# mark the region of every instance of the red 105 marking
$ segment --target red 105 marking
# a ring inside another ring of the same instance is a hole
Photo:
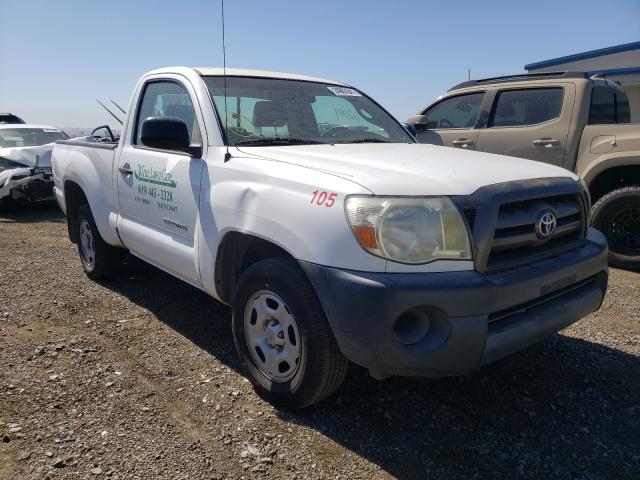
[[[324,205],[326,207],[330,208],[334,206],[337,195],[337,193],[329,193],[325,191],[320,191],[317,190],[313,191],[313,195],[310,204],[316,204],[320,206]]]

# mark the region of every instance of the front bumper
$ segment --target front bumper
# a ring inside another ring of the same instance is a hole
[[[53,182],[50,175],[40,173],[23,176],[9,177],[6,181],[0,188],[0,199],[6,197],[23,198],[31,202],[47,201],[53,199]],[[14,189],[17,193],[13,194]]]
[[[442,376],[466,373],[535,343],[577,321],[600,307],[607,289],[607,242],[600,232],[590,229],[584,245],[555,257],[510,270],[491,274],[483,274],[473,271],[404,274],[360,272],[327,267],[301,262],[319,297],[342,353],[353,362],[367,368],[375,375]],[[406,312],[416,310],[426,313],[430,323],[426,335],[419,341],[409,344],[398,341],[397,319]]]

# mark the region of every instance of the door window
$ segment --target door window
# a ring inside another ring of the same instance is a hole
[[[551,88],[523,89],[501,91],[497,96],[488,126],[496,127],[525,126],[539,124],[559,117],[562,108],[563,94],[563,88]]]
[[[433,129],[464,128],[473,128],[484,96],[484,92],[479,92],[464,95],[460,95],[443,100],[423,113],[427,118],[427,129]]]
[[[593,88],[590,107],[589,124],[605,124],[626,123],[630,123],[630,112],[628,98],[623,92],[610,88],[597,86]]]
[[[191,144],[201,144],[201,136],[192,101],[187,91],[183,86],[176,82],[170,81],[154,81],[147,84],[145,87],[138,113],[136,125],[135,145],[143,145],[140,139],[142,122],[149,117],[168,117],[179,118],[185,122],[188,130]]]

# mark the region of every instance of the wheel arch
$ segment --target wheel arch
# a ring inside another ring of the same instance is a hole
[[[214,278],[217,295],[220,300],[228,304],[232,303],[239,278],[246,269],[260,260],[279,257],[287,257],[297,262],[294,256],[283,247],[271,241],[256,235],[239,231],[228,231],[220,242],[216,253]]]
[[[605,165],[597,171],[593,170],[585,174],[585,181],[587,184],[594,204],[603,196],[610,192],[619,188],[637,185],[640,185],[640,158],[635,159],[628,159],[623,163],[616,163],[607,167]]]
[[[66,211],[68,236],[73,243],[78,243],[77,233],[73,227],[76,223],[77,213],[80,207],[85,204],[89,204],[86,194],[80,186],[75,181],[67,180],[64,184],[64,195]]]

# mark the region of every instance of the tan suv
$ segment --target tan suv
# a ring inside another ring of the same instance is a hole
[[[605,234],[609,242],[611,265],[640,269],[640,124],[631,124],[628,98],[618,83],[579,72],[556,72],[552,73],[528,74],[468,81],[455,86],[433,103],[422,109],[418,115],[409,118],[408,128],[415,131],[420,142],[520,157],[558,165],[578,173],[589,187],[593,203],[591,224]]]

